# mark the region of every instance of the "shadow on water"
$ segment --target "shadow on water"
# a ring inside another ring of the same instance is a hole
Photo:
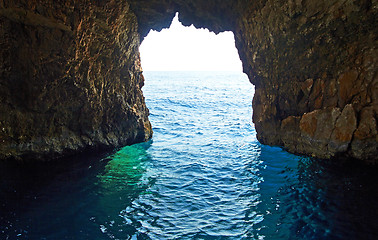
[[[172,197],[163,202],[160,190],[167,187],[155,183],[156,179],[150,154],[157,150],[149,142],[126,147],[113,154],[68,159],[64,162],[29,164],[1,163],[0,174],[0,239],[150,239],[152,232],[143,233],[139,230],[146,227],[161,232],[162,236],[174,237],[158,224],[167,220],[167,216],[162,215],[150,220],[161,210],[168,215],[178,211],[184,212],[185,218],[176,220],[178,225],[169,227],[174,230],[180,226],[179,222],[188,219],[203,231],[187,233],[188,239],[375,239],[378,229],[376,218],[378,211],[376,200],[378,196],[378,178],[376,168],[350,163],[339,163],[295,156],[280,149],[253,143],[249,152],[241,157],[242,164],[232,175],[239,176],[229,183],[239,188],[234,189],[226,184],[227,171],[217,176],[223,180],[213,186],[209,183],[197,186],[208,190],[203,198],[192,199],[193,192],[189,195],[181,195],[187,190],[196,185],[174,189]],[[217,220],[232,224],[239,229],[224,230],[222,225],[209,229],[197,224],[209,220],[208,225],[212,226],[210,219],[199,219],[205,215],[209,217],[218,215],[231,217]],[[180,205],[182,209],[158,209],[150,203],[165,205],[171,202],[186,199],[192,204]],[[224,195],[224,199],[232,199],[231,193],[238,195],[238,191],[243,193],[232,203],[215,198],[212,194]],[[141,217],[151,221],[151,226],[142,225]],[[184,174],[175,180],[185,179]],[[215,212],[207,213],[206,207]],[[227,233],[238,233],[231,237]],[[202,210],[195,205],[205,206]],[[209,204],[203,205],[204,198]],[[215,231],[224,231],[223,235]],[[219,188],[221,182],[224,186]]]
[[[264,220],[254,228],[257,229],[255,236],[265,236],[265,239],[376,239],[378,231],[378,223],[376,219],[378,212],[378,206],[376,202],[378,198],[378,183],[377,168],[345,161],[339,162],[322,160],[295,156],[287,153],[278,148],[263,146],[260,159],[265,163],[261,165],[260,173],[264,180],[260,185],[261,202],[258,206],[259,212],[264,215]]]
[[[216,75],[205,73],[181,74],[151,73],[150,87],[144,93],[151,112],[151,120],[154,127],[154,142],[143,143],[123,148],[114,153],[103,155],[87,155],[58,162],[17,164],[13,163],[0,163],[0,239],[267,239],[365,239],[374,239],[378,232],[378,203],[378,183],[377,168],[355,164],[326,161],[295,156],[279,148],[264,146],[257,142],[254,129],[248,116],[252,115],[250,107],[242,102],[251,102],[250,95],[253,89],[242,86],[239,74]]]
[[[126,147],[113,154],[109,153],[100,155],[96,154],[71,158],[58,162],[36,163],[0,163],[0,239],[107,239],[116,237],[122,239],[127,239],[130,235],[135,233],[135,228],[127,224],[119,215],[120,211],[128,206],[138,195],[143,193],[153,183],[152,179],[147,178],[144,174],[146,166],[149,164],[150,158],[146,151],[149,147],[151,142]],[[116,227],[116,232],[112,231]]]

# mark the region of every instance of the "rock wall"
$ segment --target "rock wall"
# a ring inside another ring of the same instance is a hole
[[[113,1],[63,1],[50,0],[40,1],[34,0],[14,1],[0,0],[0,99],[0,159],[10,158],[23,159],[48,159],[76,153],[83,150],[116,147],[149,139],[152,133],[147,111],[141,89],[144,83],[138,49],[140,41],[135,14],[131,11],[127,2]]]
[[[237,0],[233,1],[215,0],[204,1],[198,0],[132,0],[124,1],[106,0],[100,1],[0,0],[0,60],[3,64],[0,70],[1,97],[0,114],[0,158],[29,156],[36,157],[56,156],[92,147],[114,147],[145,140],[151,136],[151,128],[147,118],[148,114],[141,91],[143,83],[138,52],[139,41],[152,29],[159,30],[169,25],[176,11],[184,25],[193,24],[197,27],[205,27],[215,32],[233,31],[244,71],[256,88],[253,104],[254,111],[253,120],[255,124],[259,141],[265,144],[282,146],[290,152],[325,158],[350,157],[370,162],[378,162],[377,138],[377,52],[377,29],[376,24],[378,4],[376,0]]]
[[[179,19],[186,25],[193,24],[197,27],[207,28],[217,33],[221,31],[233,31],[244,71],[255,86],[253,121],[256,127],[258,140],[264,144],[281,146],[291,152],[322,158],[354,158],[373,163],[378,162],[378,137],[377,132],[378,92],[377,59],[378,55],[377,44],[378,29],[376,25],[378,2],[369,0],[253,0],[225,1],[219,0],[199,1],[201,0],[184,1],[163,1],[159,9],[174,9],[179,12]],[[144,10],[143,15],[137,9],[136,14],[148,19],[148,15],[159,16],[150,10]],[[141,25],[149,30],[151,25],[142,21]]]
[[[266,144],[282,146],[291,152],[315,156],[320,158],[349,157],[360,159],[370,162],[377,162],[378,158],[377,141],[378,84],[377,67],[378,47],[377,36],[377,1],[329,0],[312,1],[298,0],[282,1],[268,0],[260,5],[250,5],[241,15],[235,33],[240,54],[243,60],[245,71],[256,88],[253,104],[254,112],[253,120],[255,124],[259,141]]]

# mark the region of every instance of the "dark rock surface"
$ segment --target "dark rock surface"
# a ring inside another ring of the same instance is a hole
[[[71,154],[88,149],[116,147],[149,139],[152,133],[147,111],[141,89],[144,83],[138,50],[139,42],[136,17],[126,2],[121,4],[117,1],[63,1],[24,1],[0,1],[0,60],[1,64],[0,73],[0,158],[33,159],[47,159]]]
[[[377,114],[378,110],[377,41],[377,2],[366,0],[322,0],[316,1],[294,0],[239,0],[231,1],[213,0],[205,1],[195,0],[63,1],[52,1],[0,0],[0,86],[1,103],[0,108],[0,158],[48,157],[58,156],[92,147],[114,147],[146,140],[152,135],[141,90],[143,84],[138,51],[139,42],[152,29],[159,30],[169,25],[176,11],[184,25],[193,24],[197,27],[204,27],[216,32],[231,30],[235,35],[236,45],[243,63],[243,68],[256,88],[253,104],[254,110],[253,120],[255,124],[259,141],[265,144],[282,146],[290,152],[323,158],[350,157],[374,163],[378,162]]]
[[[307,1],[297,0],[283,1],[267,0],[260,6],[252,6],[244,11],[235,32],[240,55],[243,61],[245,71],[256,86],[256,93],[253,101],[254,113],[253,118],[260,141],[265,144],[282,146],[291,152],[324,158],[341,157],[350,157],[377,163],[378,157],[377,113],[378,109],[377,42],[377,1]]]

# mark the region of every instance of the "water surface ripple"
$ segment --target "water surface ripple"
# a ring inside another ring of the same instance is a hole
[[[377,233],[378,191],[376,169],[355,164],[340,164],[292,155],[278,148],[265,146],[258,143],[251,120],[251,103],[254,90],[245,75],[237,73],[189,72],[145,72],[146,85],[143,89],[150,112],[154,133],[153,139],[149,142],[126,147],[109,154],[80,156],[57,163],[22,164],[0,163],[0,239],[375,239]]]

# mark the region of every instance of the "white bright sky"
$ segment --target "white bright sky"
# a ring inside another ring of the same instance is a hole
[[[232,32],[224,32],[217,35],[206,29],[197,29],[193,26],[185,27],[179,22],[176,14],[169,29],[164,29],[160,32],[155,31],[151,31],[143,41],[140,47],[142,65],[143,71],[238,71],[242,72],[242,65],[238,55],[234,40],[234,36]]]

